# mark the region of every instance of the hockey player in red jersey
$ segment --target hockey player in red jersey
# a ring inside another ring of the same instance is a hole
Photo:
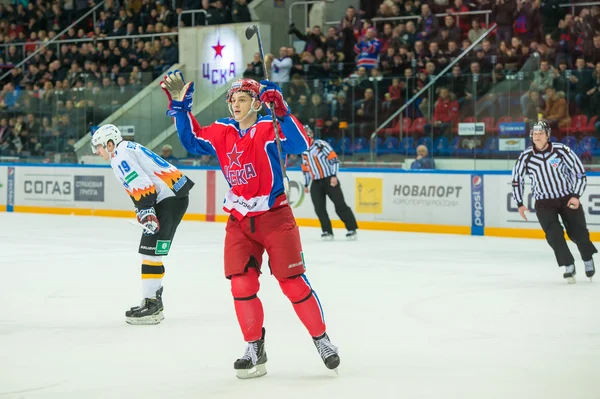
[[[299,231],[284,191],[283,176],[279,157],[285,154],[299,154],[308,149],[308,138],[301,123],[292,115],[279,87],[272,82],[243,79],[234,81],[225,97],[232,117],[220,119],[206,127],[200,126],[191,111],[194,86],[192,81],[186,84],[180,72],[176,71],[166,76],[161,85],[169,99],[168,115],[173,116],[181,143],[189,153],[216,156],[230,188],[224,200],[224,210],[230,214],[226,227],[224,250],[225,277],[230,279],[236,315],[247,345],[245,354],[233,364],[239,379],[254,378],[266,374],[265,330],[263,326],[264,315],[261,300],[257,297],[264,250],[268,253],[270,273],[276,278],[284,294],[289,298],[297,315],[312,337],[315,345],[327,368],[336,369],[340,362],[337,348],[331,343],[327,334],[321,305],[305,274],[305,268]],[[273,103],[280,134],[281,147],[284,154],[279,154],[271,116],[257,116],[264,103]]]

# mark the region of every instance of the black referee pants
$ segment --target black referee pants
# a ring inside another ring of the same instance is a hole
[[[583,208],[581,204],[578,209],[572,209],[567,206],[570,197],[565,197],[557,199],[553,199],[537,200],[535,204],[536,213],[540,224],[546,236],[547,241],[554,251],[557,262],[559,266],[565,266],[574,264],[574,258],[567,245],[564,235],[563,229],[558,217],[560,215],[568,236],[577,246],[583,261],[590,260],[597,250],[591,241],[587,227]]]
[[[355,217],[351,209],[345,202],[340,182],[333,188],[330,183],[331,177],[315,180],[311,183],[310,192],[315,211],[319,219],[321,226],[323,232],[333,233],[330,219],[326,207],[326,197],[329,197],[334,204],[336,213],[345,225],[347,230],[357,230],[357,223]]]

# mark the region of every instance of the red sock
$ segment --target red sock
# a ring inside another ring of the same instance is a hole
[[[325,333],[326,329],[323,312],[320,304],[318,298],[304,275],[289,279],[279,280],[280,286],[284,294],[289,298],[293,305],[295,311],[301,321],[307,329],[312,337],[318,337]]]
[[[245,341],[248,342],[259,340],[262,336],[262,330],[264,319],[264,314],[262,304],[260,300],[256,295],[260,286],[258,276],[258,272],[253,268],[249,268],[248,272],[242,275],[234,275],[231,279],[231,288],[234,299],[234,305],[238,321]]]

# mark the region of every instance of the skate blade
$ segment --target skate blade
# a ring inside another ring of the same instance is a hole
[[[261,377],[267,374],[266,365],[264,364],[259,364],[261,365],[257,365],[250,369],[242,369],[236,370],[236,377],[239,379],[249,379]]]
[[[574,276],[570,277],[567,277],[566,279],[569,285],[570,284],[576,284],[576,280]]]
[[[588,274],[586,271],[586,275],[590,280],[591,282],[592,280],[592,279],[595,274],[595,272]]]
[[[159,324],[165,318],[162,312],[160,312],[157,314],[148,316],[140,317],[126,317],[126,322],[131,325],[152,325]]]
[[[322,237],[322,240],[325,241],[333,241],[334,239],[334,237],[332,236],[330,237]]]
[[[354,236],[347,237],[345,238],[349,241],[355,241],[357,240],[357,236],[355,234]]]

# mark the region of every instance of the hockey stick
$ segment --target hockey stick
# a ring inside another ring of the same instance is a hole
[[[281,145],[279,130],[274,109],[274,104],[272,101],[269,106],[272,118],[278,152],[279,160],[283,175],[283,180],[286,196],[289,200],[290,193],[289,184],[289,180],[287,176],[285,163],[282,157],[283,153]],[[265,80],[269,80],[267,67],[266,67],[263,48],[259,30],[257,24],[252,24],[246,29],[245,34],[247,40],[250,40],[256,35],[258,43],[260,56],[263,66],[265,76]]]
[[[134,226],[136,226],[142,229],[147,233],[151,235],[155,233],[153,232],[145,227],[145,226],[136,221],[132,220],[130,220],[129,223]]]

